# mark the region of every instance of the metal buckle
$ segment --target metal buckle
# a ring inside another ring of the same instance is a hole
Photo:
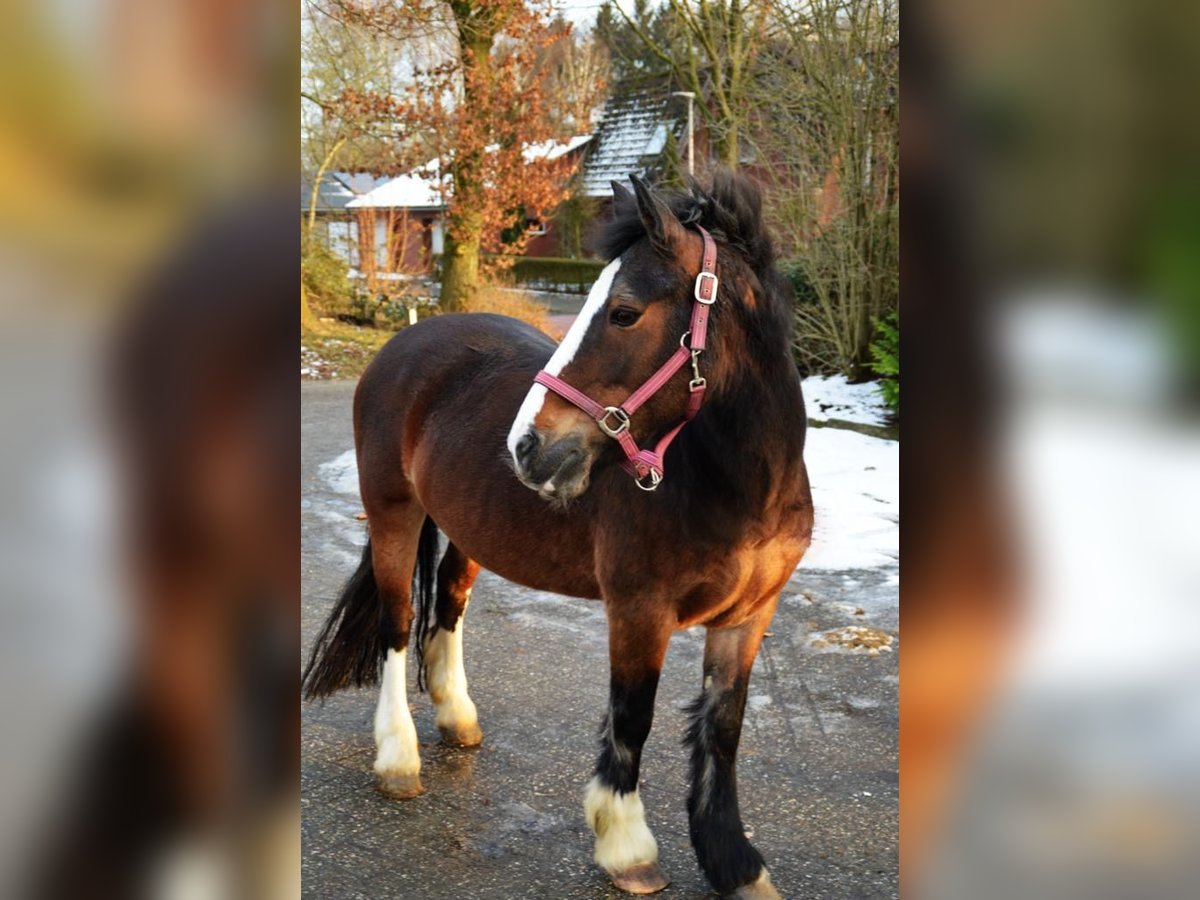
[[[641,489],[645,491],[654,491],[658,487],[662,480],[662,474],[656,469],[651,467],[648,471],[647,475],[635,478],[635,484]],[[643,485],[643,479],[649,476],[650,482],[649,486]]]
[[[715,273],[703,271],[697,275],[694,288],[694,296],[695,300],[705,305],[712,305],[716,300],[719,281]],[[712,290],[710,298],[706,300],[701,296],[702,282],[705,277],[712,279]]]
[[[706,386],[706,381],[701,375],[698,360],[702,351],[693,349],[691,352],[691,365],[693,377],[689,384],[689,390],[693,392]]]
[[[621,407],[605,407],[605,414],[596,422],[603,432],[609,436],[615,438],[628,429],[630,422],[629,416]],[[618,421],[618,425],[614,428],[609,425],[607,421],[608,417],[615,415]]]

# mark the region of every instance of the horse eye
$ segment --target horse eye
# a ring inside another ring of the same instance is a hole
[[[640,313],[636,310],[625,307],[618,307],[611,312],[610,317],[610,321],[615,325],[622,327],[628,327],[633,325],[640,317]]]

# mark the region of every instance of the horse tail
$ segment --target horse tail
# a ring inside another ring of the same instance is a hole
[[[371,543],[368,539],[358,568],[347,582],[316,640],[302,677],[303,696],[307,700],[325,697],[350,686],[362,687],[378,683],[393,630],[390,623],[390,611],[380,594],[374,571]],[[435,596],[437,554],[439,547],[437,526],[428,515],[424,520],[419,538],[413,581],[413,593],[418,612],[415,639],[417,651],[419,688],[424,691],[424,669],[423,646],[429,627]]]
[[[357,569],[347,582],[315,642],[302,678],[303,695],[306,700],[325,697],[346,687],[371,685],[378,682],[386,650],[382,617],[385,611],[374,573],[371,543],[368,539]]]
[[[439,530],[433,519],[426,516],[420,534],[413,581],[413,595],[417,609],[414,639],[416,649],[418,688],[421,692],[426,690],[425,678],[426,672],[424,653],[426,639],[430,632],[434,606],[439,543]],[[436,628],[436,622],[431,626]]]

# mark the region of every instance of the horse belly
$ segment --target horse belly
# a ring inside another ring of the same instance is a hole
[[[483,567],[507,579],[534,589],[580,597],[599,598],[600,591],[595,574],[592,526],[584,507],[564,511],[551,506],[519,482],[507,462],[506,433],[524,394],[513,397],[493,397],[478,404],[472,402],[454,403],[435,417],[444,423],[425,428],[413,455],[411,475],[422,505],[451,541]]]

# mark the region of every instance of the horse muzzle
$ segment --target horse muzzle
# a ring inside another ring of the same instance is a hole
[[[565,504],[583,494],[588,486],[593,452],[580,437],[573,435],[549,442],[538,430],[530,430],[515,444],[514,469],[520,481],[547,501]]]

